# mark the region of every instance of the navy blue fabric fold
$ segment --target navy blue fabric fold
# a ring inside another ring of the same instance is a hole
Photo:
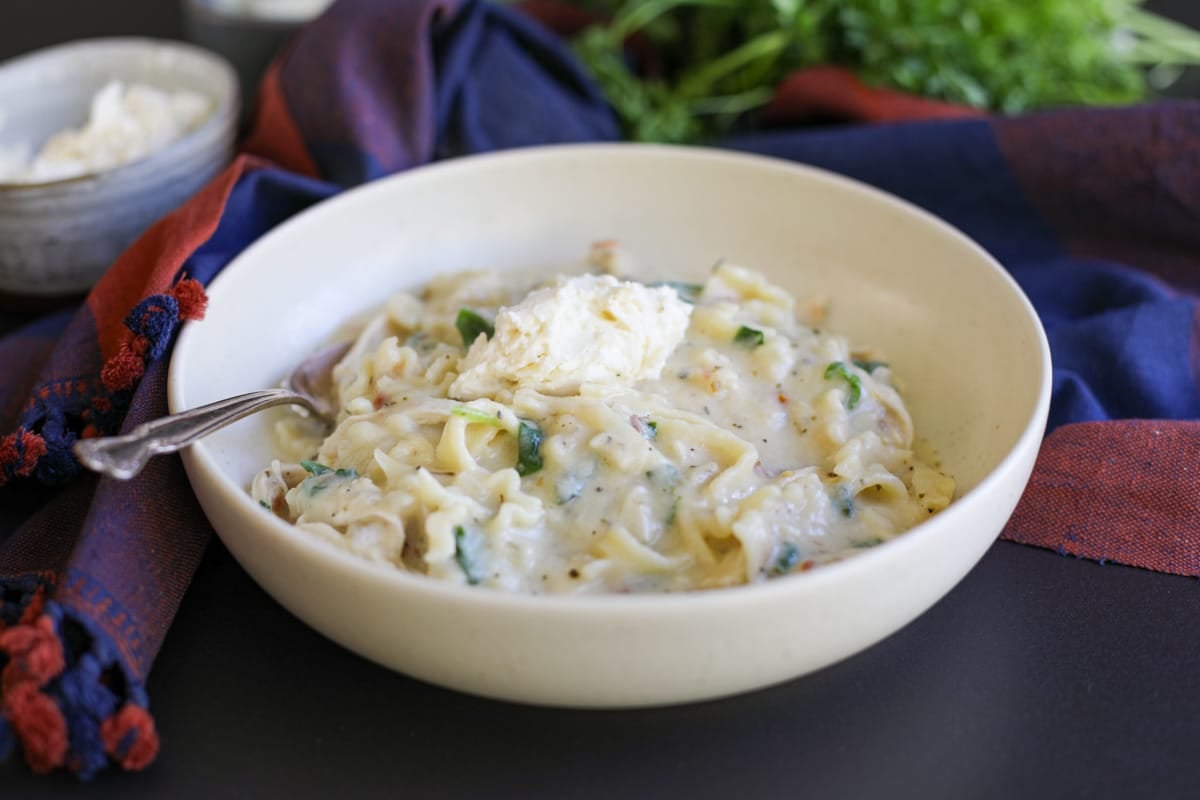
[[[432,2],[428,0],[401,0],[394,4],[353,0],[336,4],[319,22],[303,31],[292,45],[281,72],[282,92],[322,177],[348,187],[440,158],[512,147],[575,141],[614,140],[620,136],[615,116],[560,39],[512,8],[476,0]]]
[[[461,12],[437,28],[433,38],[437,76],[436,107],[436,157],[441,158],[539,144],[591,141],[615,141],[621,137],[618,123],[608,104],[558,38],[530,19],[505,7],[477,0],[467,0]],[[551,81],[557,86],[554,92],[531,91],[527,88]]]
[[[1070,246],[1033,204],[1000,141],[992,121],[974,120],[928,122],[751,135],[728,142],[731,148],[793,160],[845,174],[898,195],[944,219],[970,235],[1004,264],[1032,301],[1048,333],[1055,373],[1050,430],[1069,423],[1129,418],[1200,419],[1200,397],[1191,368],[1195,300],[1139,267],[1072,255]],[[1126,233],[1124,250],[1152,253],[1161,232],[1148,227]],[[1172,118],[1175,108],[1121,112],[1065,112],[1078,119],[1104,114],[1117,132],[1123,116],[1154,114]],[[1197,174],[1188,202],[1200,206],[1200,178]],[[1047,155],[1031,147],[1020,156],[1033,162]],[[1097,236],[1112,237],[1115,233],[1103,229]],[[1194,240],[1200,248],[1200,230]]]

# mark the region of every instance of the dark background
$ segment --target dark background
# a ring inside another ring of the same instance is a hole
[[[0,767],[0,797],[90,796],[112,798],[327,797],[490,798],[1073,798],[1196,797],[1200,792],[1200,588],[1195,580],[1076,560],[1012,544],[998,542],[966,580],[928,613],[886,641],[840,664],[779,687],[724,701],[649,711],[583,712],[539,709],[486,701],[432,688],[370,664],[317,636],[259,591],[220,545],[214,542],[170,634],[148,685],[164,748],[157,762],[142,775],[104,774],[83,788],[65,774],[36,779],[17,763]],[[0,59],[52,43],[88,36],[119,34],[182,36],[179,7],[168,0],[0,0]],[[1150,6],[1200,21],[1200,1],[1164,0]],[[0,510],[0,524],[10,524],[22,511],[12,504]]]

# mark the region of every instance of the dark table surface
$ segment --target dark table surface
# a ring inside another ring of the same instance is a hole
[[[358,658],[310,631],[265,595],[214,541],[161,653],[147,686],[163,744],[158,761],[142,774],[106,773],[84,787],[65,775],[37,779],[16,763],[0,766],[0,797],[260,797],[401,796],[411,798],[727,798],[1083,798],[1194,797],[1200,795],[1200,635],[1200,589],[1195,580],[1094,563],[998,542],[961,584],[925,615],[885,641],[835,666],[778,687],[727,700],[659,710],[609,712],[549,710],[485,701],[424,685]],[[0,15],[0,59],[58,41],[105,34],[181,35],[180,11],[171,0],[4,0]],[[38,500],[33,492],[0,509],[2,530]],[[1152,4],[1200,22],[1200,1],[1178,0]]]

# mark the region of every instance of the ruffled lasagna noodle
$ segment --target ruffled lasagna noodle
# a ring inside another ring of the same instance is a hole
[[[845,338],[819,330],[820,306],[798,310],[792,296],[751,270],[722,262],[702,286],[636,283],[605,274],[564,277],[514,288],[512,276],[470,271],[437,278],[419,295],[397,293],[368,324],[334,373],[341,412],[332,434],[313,439],[314,425],[295,412],[279,423],[281,452],[309,454],[302,462],[275,461],[255,478],[251,492],[264,506],[309,533],[364,557],[438,579],[520,592],[669,592],[732,586],[806,570],[889,540],[949,504],[954,481],[913,455],[913,427],[890,367],[874,352],[853,348]],[[592,252],[592,265],[601,271],[619,272],[626,259],[606,245]]]

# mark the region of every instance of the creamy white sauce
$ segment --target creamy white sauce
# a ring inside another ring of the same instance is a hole
[[[684,591],[759,581],[833,561],[896,536],[951,502],[953,480],[914,457],[912,423],[887,366],[870,362],[843,337],[815,330],[789,294],[747,269],[722,263],[702,287],[649,286],[605,276],[557,279],[546,286],[513,288],[488,272],[441,277],[419,296],[397,295],[363,334],[336,374],[343,411],[337,429],[322,441],[307,444],[318,467],[275,462],[256,478],[251,492],[267,507],[309,532],[363,556],[444,580],[524,592]],[[465,344],[454,323],[462,307],[495,322],[495,332]],[[305,448],[305,426],[291,419],[280,426],[282,443],[293,450]],[[608,250],[599,263],[619,263]]]

